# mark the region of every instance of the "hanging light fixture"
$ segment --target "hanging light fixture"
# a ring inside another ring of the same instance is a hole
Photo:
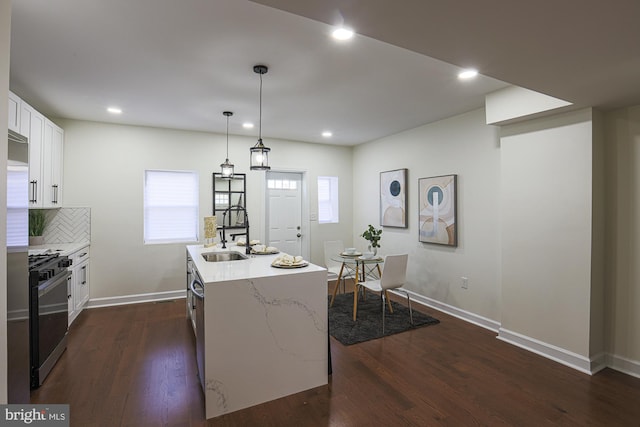
[[[223,112],[223,114],[227,119],[226,142],[226,157],[225,162],[220,165],[222,178],[231,179],[234,174],[234,165],[230,163],[228,158],[229,132],[229,117],[233,115],[233,112],[227,111]]]
[[[269,170],[270,168],[268,158],[270,148],[264,146],[261,136],[262,99],[262,75],[267,73],[268,69],[266,65],[255,65],[253,68],[254,72],[260,74],[260,104],[259,127],[259,137],[257,142],[250,150],[251,155],[250,164],[250,170]]]

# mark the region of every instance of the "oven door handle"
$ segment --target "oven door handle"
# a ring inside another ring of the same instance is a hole
[[[67,278],[72,274],[68,271],[64,271],[63,273],[46,282],[38,287],[38,297],[45,295],[51,291],[62,282],[64,282],[66,286]]]
[[[198,298],[202,300],[204,300],[204,288],[202,284],[197,278],[193,278],[190,284],[190,288],[193,294]],[[197,283],[201,290],[202,288],[202,292],[200,292],[195,289]]]

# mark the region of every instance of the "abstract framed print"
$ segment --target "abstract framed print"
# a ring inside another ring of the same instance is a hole
[[[457,175],[446,175],[419,179],[419,242],[438,244],[457,247]]]
[[[380,173],[380,220],[381,226],[392,227],[407,228],[407,211],[406,207],[407,199],[407,169],[399,169]]]

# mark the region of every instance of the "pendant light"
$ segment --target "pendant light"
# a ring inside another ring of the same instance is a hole
[[[264,145],[261,136],[262,101],[262,75],[267,73],[268,69],[266,65],[257,65],[253,67],[254,72],[260,75],[260,105],[259,128],[259,137],[257,142],[250,150],[251,157],[250,162],[250,170],[270,170],[268,156],[270,149]]]
[[[225,162],[220,165],[222,178],[229,179],[233,178],[234,172],[234,165],[230,163],[228,158],[229,132],[229,117],[233,115],[234,112],[226,111],[222,113],[227,119],[226,142],[226,157]]]

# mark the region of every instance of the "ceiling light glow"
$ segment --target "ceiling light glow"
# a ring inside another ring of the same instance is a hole
[[[254,124],[252,123],[246,122],[242,124],[243,128],[247,129],[251,129],[254,128]]]
[[[122,112],[122,110],[120,108],[116,107],[108,107],[107,110],[109,113],[114,114],[121,114]]]
[[[478,75],[478,71],[474,69],[466,69],[459,73],[458,76],[461,79],[470,79],[475,77]]]
[[[337,40],[347,40],[352,38],[354,34],[353,30],[346,28],[342,27],[335,29],[332,33],[332,37]]]
[[[332,137],[332,135],[333,135],[331,131],[323,131],[322,134],[323,137],[328,138]]]

